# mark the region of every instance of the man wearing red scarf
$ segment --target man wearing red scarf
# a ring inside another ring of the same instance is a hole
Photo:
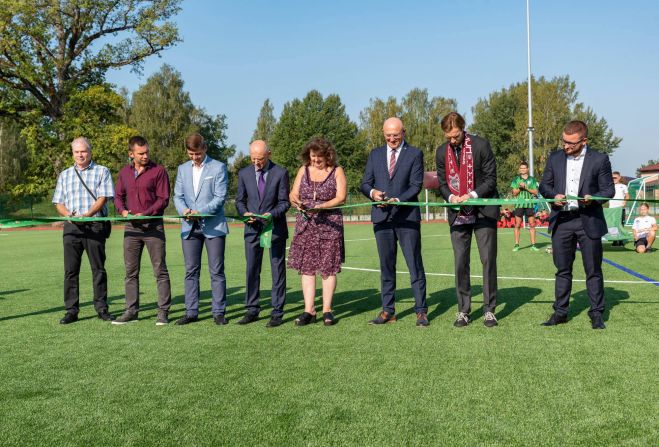
[[[497,287],[497,220],[499,216],[499,205],[491,206],[461,206],[456,209],[448,208],[448,219],[454,255],[456,293],[458,302],[458,314],[453,326],[464,327],[470,323],[471,304],[470,255],[472,235],[475,235],[480,257],[483,267],[483,298],[484,326],[489,327],[497,326],[495,314]],[[470,199],[481,198],[499,198],[496,188],[496,162],[488,141],[475,135],[471,135],[465,132],[465,120],[459,113],[451,112],[442,119],[441,126],[448,141],[440,146],[436,152],[436,163],[440,192],[446,201],[457,205]]]

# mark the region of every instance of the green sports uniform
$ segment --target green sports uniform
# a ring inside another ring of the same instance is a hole
[[[520,189],[519,194],[515,197],[522,199],[534,199],[536,196],[530,193],[528,189],[538,190],[539,185],[537,181],[534,177],[529,175],[526,179],[522,178],[519,174],[511,181],[511,189]],[[517,208],[533,208],[536,206],[533,204],[519,204],[514,206]],[[526,187],[524,190],[519,188],[520,183],[524,183]]]

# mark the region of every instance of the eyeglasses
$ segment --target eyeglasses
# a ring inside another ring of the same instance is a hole
[[[566,141],[565,139],[561,138],[561,141],[564,146],[574,147],[575,146],[581,143],[587,139],[586,137],[585,137],[575,142]]]

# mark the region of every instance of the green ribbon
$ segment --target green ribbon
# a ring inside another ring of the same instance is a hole
[[[261,230],[259,234],[259,243],[262,248],[271,248],[272,238],[273,222],[272,215],[267,215],[253,214],[249,216],[228,215],[225,217],[240,221],[246,224],[252,218],[258,218],[264,220],[264,226]]]

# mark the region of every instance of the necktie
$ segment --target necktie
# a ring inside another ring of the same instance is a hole
[[[461,160],[461,154],[462,146],[458,146],[454,148],[453,148],[455,156],[457,167],[460,168]]]
[[[392,149],[391,154],[389,165],[389,174],[390,178],[393,177],[393,173],[395,168],[396,160],[396,150],[394,149]]]
[[[257,171],[259,175],[257,186],[259,195],[259,199],[263,199],[265,192],[265,176],[264,178],[265,173],[262,169]]]

